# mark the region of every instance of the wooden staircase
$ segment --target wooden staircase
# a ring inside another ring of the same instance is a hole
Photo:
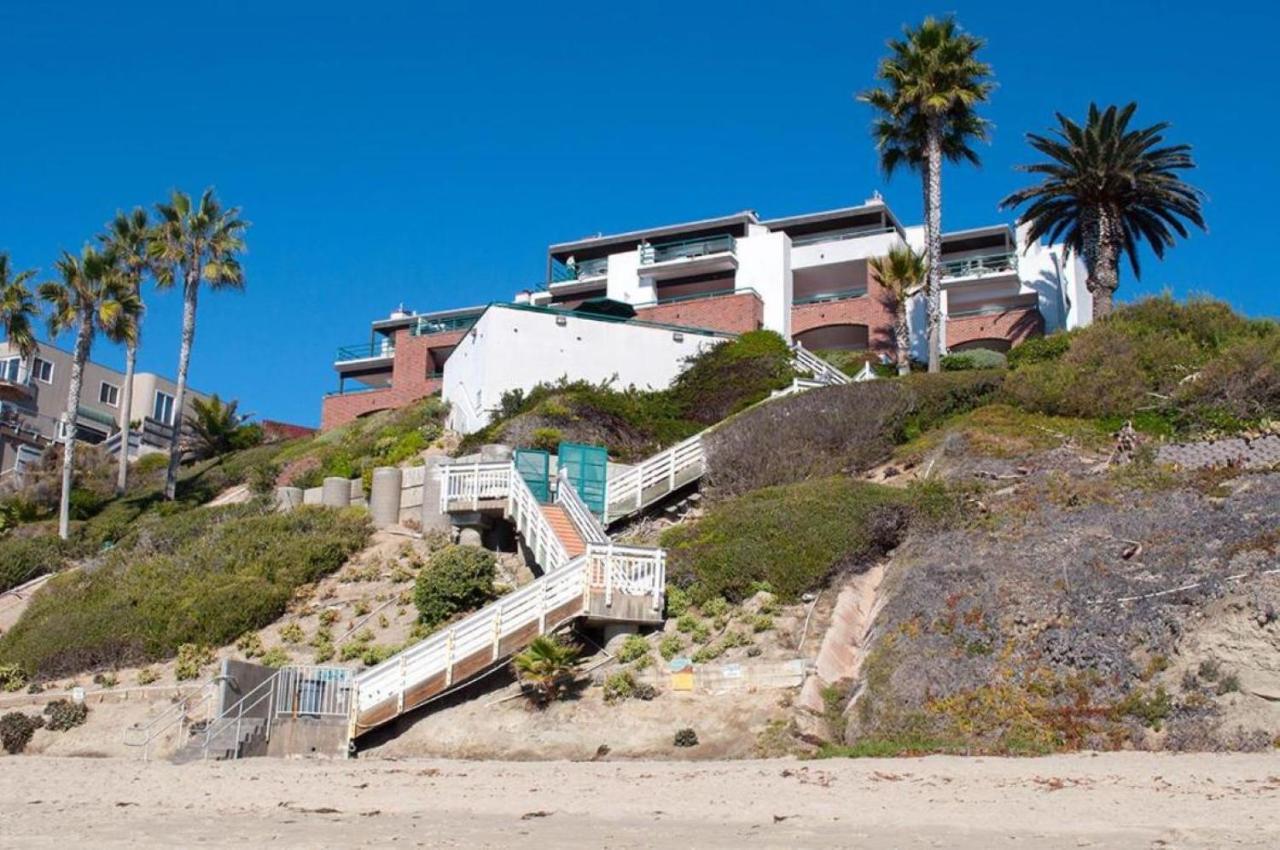
[[[556,537],[561,541],[570,560],[586,553],[586,543],[570,518],[562,507],[556,504],[542,504],[540,508]]]

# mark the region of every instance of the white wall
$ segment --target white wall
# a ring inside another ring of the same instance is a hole
[[[538,383],[558,381],[561,377],[598,383],[616,378],[613,384],[621,389],[631,385],[646,389],[664,389],[684,369],[686,359],[727,338],[682,331],[682,342],[671,329],[626,322],[616,322],[496,305],[490,307],[449,357],[444,370],[442,397],[451,404],[450,427],[462,433],[471,433],[487,425],[503,393],[515,389],[529,390]]]
[[[896,233],[877,233],[862,237],[807,244],[791,247],[791,265],[793,269],[801,269],[886,255],[889,249],[899,244],[903,239]]]
[[[790,238],[782,232],[775,233],[760,225],[748,225],[748,235],[736,241],[736,256],[739,264],[735,279],[735,289],[753,288],[759,295],[763,303],[763,326],[775,331],[790,340],[791,312],[793,285]]]
[[[606,294],[608,298],[632,304],[646,303],[657,299],[652,278],[643,278],[638,275],[639,263],[639,253],[637,249],[625,252],[613,254],[608,257],[607,276],[607,289]]]

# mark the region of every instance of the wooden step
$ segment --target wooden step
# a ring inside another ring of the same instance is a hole
[[[540,505],[541,509],[553,531],[562,543],[569,558],[575,558],[585,553],[586,547],[584,540],[576,529],[572,521],[561,507],[557,505]]]

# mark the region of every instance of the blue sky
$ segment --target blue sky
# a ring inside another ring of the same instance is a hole
[[[1139,120],[1173,122],[1172,138],[1193,144],[1200,167],[1191,178],[1209,193],[1209,234],[1196,234],[1161,263],[1148,256],[1140,283],[1125,272],[1121,294],[1212,292],[1251,314],[1278,314],[1271,238],[1279,229],[1280,159],[1268,150],[1279,129],[1273,82],[1279,12],[1260,6],[1113,2],[1012,8],[1006,3],[812,3],[480,4],[285,2],[122,3],[7,3],[0,7],[0,245],[19,267],[49,269],[60,248],[78,249],[119,208],[153,204],[175,186],[194,192],[211,185],[251,221],[244,294],[208,294],[202,300],[191,382],[262,416],[316,424],[322,393],[334,387],[334,347],[367,339],[369,321],[403,302],[413,309],[435,309],[507,298],[542,277],[547,243],[747,209],[774,216],[858,203],[879,188],[904,220],[919,221],[920,191],[914,176],[881,177],[868,135],[869,114],[851,95],[870,84],[886,38],[927,14],[954,11],[968,29],[987,38],[999,85],[987,114],[997,125],[981,169],[953,168],[944,174],[944,226],[949,229],[1001,221],[996,202],[1026,179],[1011,168],[1031,157],[1022,135],[1049,127],[1055,109],[1079,116],[1090,100],[1140,103]],[[176,370],[179,296],[150,293],[141,368],[171,374]],[[100,342],[94,358],[117,365],[121,354]]]

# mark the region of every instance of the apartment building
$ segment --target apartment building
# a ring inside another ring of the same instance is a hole
[[[923,250],[923,226],[904,226],[878,194],[858,206],[763,220],[754,211],[550,245],[547,253],[545,283],[517,294],[514,303],[599,321],[605,319],[666,328],[669,333],[708,331],[733,334],[766,327],[812,350],[854,350],[888,358],[895,354],[892,310],[868,263],[901,242]],[[946,351],[982,348],[1005,350],[1027,338],[1088,322],[1092,308],[1081,261],[1066,256],[1062,246],[1028,242],[1026,228],[998,224],[943,234],[942,345]],[[322,428],[330,428],[366,413],[398,406],[443,389],[447,400],[476,408],[476,394],[487,400],[465,417],[469,423],[484,421],[483,407],[495,404],[497,387],[468,387],[466,399],[453,399],[446,361],[487,308],[412,314],[402,310],[373,323],[370,344],[340,349],[335,366],[341,384],[324,402]],[[527,328],[516,349],[511,338],[501,344],[527,382],[599,373],[616,374],[620,384],[642,383],[645,356],[602,345],[567,361],[533,340]],[[927,358],[925,301],[917,294],[909,308],[912,355]]]
[[[7,341],[0,343],[0,476],[6,476],[38,458],[45,448],[57,439],[69,389],[73,355],[47,343],[39,343],[36,355],[26,362]],[[91,444],[106,443],[110,450],[118,450],[124,422],[136,423],[129,448],[131,456],[152,449],[168,449],[178,417],[175,408],[176,383],[153,373],[135,372],[130,410],[123,410],[124,374],[90,361],[84,367],[81,403],[75,414],[76,438]],[[207,398],[202,393],[188,391],[187,406],[195,398]]]

